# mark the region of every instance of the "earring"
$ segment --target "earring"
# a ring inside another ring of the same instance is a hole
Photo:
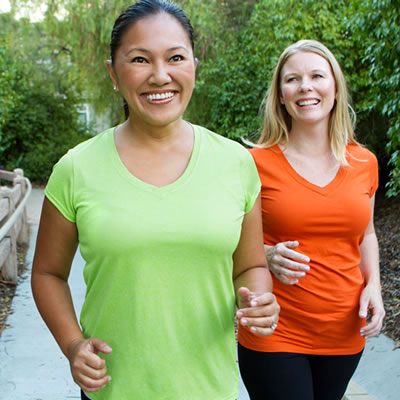
[[[115,86],[113,86],[113,90],[116,91],[117,91],[117,87]]]

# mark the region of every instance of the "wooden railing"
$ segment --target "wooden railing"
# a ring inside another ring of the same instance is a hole
[[[10,183],[9,186],[0,186],[0,279],[12,282],[17,282],[18,276],[17,244],[28,244],[29,236],[29,230],[27,221],[26,204],[28,198],[31,192],[31,185],[29,180],[25,178],[22,169],[16,169],[12,172],[0,170],[0,183],[6,181]]]

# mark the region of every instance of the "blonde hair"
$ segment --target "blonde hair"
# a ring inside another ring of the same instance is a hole
[[[346,147],[348,143],[357,144],[354,134],[355,120],[355,114],[349,103],[349,98],[344,75],[337,60],[329,49],[320,42],[313,40],[301,40],[286,48],[280,57],[277,65],[274,71],[271,84],[262,104],[262,108],[264,108],[264,116],[263,127],[257,144],[261,147],[270,147],[274,145],[279,144],[286,148],[289,138],[289,132],[291,128],[291,118],[285,107],[280,101],[280,88],[281,72],[284,65],[289,57],[294,54],[301,51],[315,53],[327,60],[331,67],[336,87],[336,102],[331,112],[331,116],[329,124],[329,134],[331,150],[335,158],[340,165],[349,166],[346,157]]]

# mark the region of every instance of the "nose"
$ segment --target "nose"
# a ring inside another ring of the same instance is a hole
[[[162,86],[172,81],[170,74],[169,75],[168,65],[162,62],[158,62],[158,63],[153,64],[153,66],[149,80],[149,84],[160,86]]]
[[[312,90],[312,86],[310,80],[306,78],[305,78],[301,80],[299,88],[300,91],[304,92]]]

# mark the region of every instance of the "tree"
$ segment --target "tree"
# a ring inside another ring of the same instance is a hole
[[[191,119],[231,138],[238,138],[256,133],[260,126],[258,109],[267,90],[273,69],[281,52],[289,45],[300,39],[308,38],[322,41],[346,64],[346,55],[351,44],[347,40],[342,23],[346,2],[342,1],[332,2],[316,2],[309,0],[300,1],[288,0],[283,1],[273,0],[260,0],[255,5],[247,4],[247,12],[251,12],[244,24],[223,31],[222,37],[216,38],[214,52],[200,65],[196,87],[196,93],[189,114]]]
[[[2,167],[9,169],[19,167],[24,169],[27,176],[35,181],[46,181],[54,164],[67,150],[88,137],[86,128],[78,123],[77,105],[80,101],[77,93],[65,77],[71,67],[63,62],[69,59],[62,54],[55,54],[48,44],[45,33],[40,29],[40,24],[31,24],[26,18],[16,21],[12,15],[1,15],[0,20],[3,30],[0,40],[2,44],[0,54],[0,113],[1,117],[0,132],[0,146]]]
[[[400,63],[400,2],[396,0],[360,0],[352,2],[347,26],[353,41],[359,49],[360,59],[367,72],[367,78],[363,77],[359,82],[360,90],[364,89],[365,96],[362,105],[363,110],[369,113],[380,113],[387,125],[381,126],[382,133],[386,133],[386,149],[389,154],[390,179],[387,185],[387,196],[395,196],[400,194]]]

